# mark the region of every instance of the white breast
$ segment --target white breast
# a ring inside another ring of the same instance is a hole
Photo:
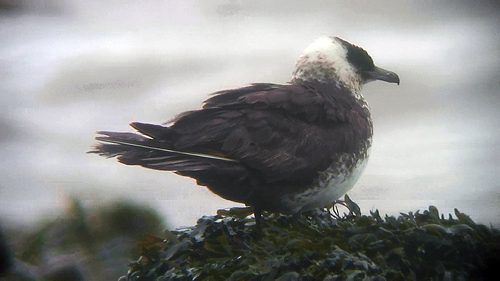
[[[367,164],[369,152],[366,152],[363,156],[353,163],[352,158],[357,159],[356,155],[348,154],[344,155],[339,161],[333,164],[326,170],[320,173],[319,179],[315,187],[301,193],[290,194],[282,198],[282,203],[289,209],[291,213],[295,213],[323,207],[338,199],[345,194],[352,188],[359,178]]]

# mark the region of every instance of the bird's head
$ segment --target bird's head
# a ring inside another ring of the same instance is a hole
[[[339,82],[350,88],[354,92],[358,94],[364,84],[372,81],[379,80],[399,84],[400,80],[396,73],[375,66],[372,59],[365,50],[344,40],[337,37],[321,37],[306,48],[297,62],[293,76],[292,83],[299,83],[302,81],[312,81],[314,80],[325,83],[334,83]]]

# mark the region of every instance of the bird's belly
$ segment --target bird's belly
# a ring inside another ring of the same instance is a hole
[[[361,157],[355,160],[353,160],[352,154],[343,156],[338,162],[334,163],[326,170],[320,173],[318,180],[312,187],[302,192],[289,195],[282,198],[281,202],[290,213],[294,213],[301,212],[317,208],[323,207],[331,203],[345,194],[352,188],[359,178],[367,164],[368,158],[368,152]]]

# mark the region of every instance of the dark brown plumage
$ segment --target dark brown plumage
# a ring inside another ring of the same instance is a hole
[[[157,125],[138,123],[130,124],[141,134],[108,132],[101,131],[96,139],[100,141],[92,152],[110,157],[117,156],[120,162],[129,165],[140,165],[152,169],[172,171],[178,174],[196,179],[199,185],[205,186],[223,198],[253,206],[258,223],[262,209],[291,214],[310,209],[335,200],[352,187],[365,165],[371,141],[372,127],[370,113],[366,103],[358,91],[365,82],[377,79],[400,83],[396,75],[387,71],[380,78],[372,74],[376,70],[371,59],[364,50],[337,38],[328,38],[335,44],[334,48],[348,44],[350,49],[356,49],[356,65],[363,64],[363,53],[367,56],[368,71],[361,69],[359,73],[347,73],[360,81],[343,81],[343,76],[318,54],[319,68],[310,68],[311,53],[304,54],[300,63],[308,66],[302,77],[297,69],[292,84],[282,85],[261,83],[242,88],[218,92],[205,101],[202,109],[181,114],[168,125]],[[323,73],[320,80],[313,77],[316,72]],[[324,72],[332,72],[325,77]]]

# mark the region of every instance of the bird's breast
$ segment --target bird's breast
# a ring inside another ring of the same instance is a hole
[[[323,207],[330,204],[341,197],[349,191],[359,179],[367,163],[370,150],[371,139],[368,139],[364,148],[356,153],[344,153],[325,170],[318,173],[318,177],[308,189],[284,196],[281,201],[282,205],[287,209],[289,213],[296,213]]]

